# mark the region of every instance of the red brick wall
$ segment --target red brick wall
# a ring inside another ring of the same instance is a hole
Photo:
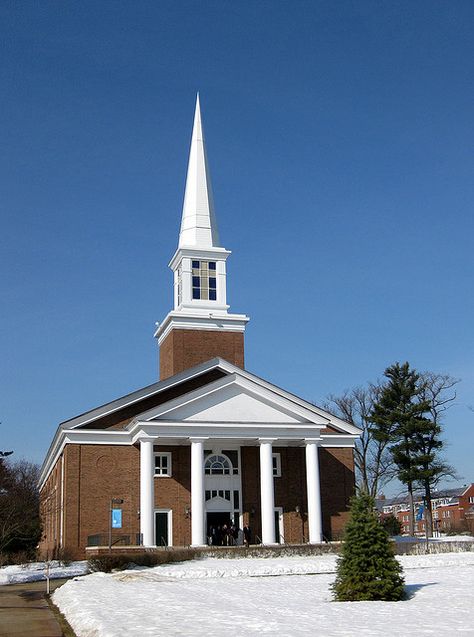
[[[42,537],[39,545],[41,554],[50,557],[55,556],[59,548],[60,534],[61,504],[61,457],[56,463],[51,472],[40,494],[40,512],[42,523]]]
[[[107,534],[109,526],[110,499],[114,497],[123,498],[123,528],[119,533],[130,534],[134,540],[135,534],[139,532],[139,450],[133,446],[103,445],[68,445],[64,448],[64,512],[63,545],[74,558],[83,559],[88,535],[99,534]],[[48,491],[50,480],[59,479],[60,461],[58,461],[41,492],[41,498]],[[40,551],[44,552],[51,548],[51,541],[47,538],[40,543]]]
[[[355,491],[354,463],[353,450],[349,448],[319,448],[323,519],[323,532],[326,537],[333,539],[339,539],[347,522],[349,501]]]
[[[139,448],[132,446],[106,445],[66,445],[64,452],[65,462],[64,501],[64,545],[74,558],[83,558],[88,535],[107,534],[109,526],[110,498],[122,498],[122,529],[113,533],[129,535],[133,543],[140,529],[139,513]],[[305,461],[304,448],[274,448],[281,456],[282,478],[275,478],[275,506],[283,506],[285,542],[300,543],[308,538],[307,518]],[[346,520],[348,500],[354,489],[352,449],[320,449],[320,463],[324,535],[329,538],[338,537]],[[191,543],[191,521],[185,512],[190,505],[190,446],[157,446],[156,450],[172,452],[172,477],[155,477],[155,507],[173,510],[173,544],[178,547]],[[241,447],[242,476],[242,504],[245,524],[250,524],[254,536],[261,536],[259,447]],[[42,498],[56,489],[60,479],[60,465],[58,461],[42,491]],[[43,551],[53,548],[49,537],[40,544]],[[59,511],[56,517],[56,537],[59,538]],[[296,504],[300,506],[303,515],[295,513]]]
[[[244,369],[244,333],[222,331],[173,329],[160,346],[160,379],[162,380],[196,365],[216,357],[220,357]]]
[[[83,559],[88,536],[98,534],[107,535],[109,527],[110,498],[120,498],[125,501],[119,506],[122,510],[122,529],[114,530],[114,534],[129,535],[133,544],[140,530],[139,509],[139,448],[132,446],[106,445],[66,445],[64,452],[65,458],[64,502],[64,527],[63,544],[74,558]],[[190,543],[190,520],[185,511],[190,505],[190,446],[169,447],[159,446],[159,451],[172,451],[172,477],[155,477],[155,508],[173,509],[173,545],[186,545]],[[59,461],[41,491],[44,499],[57,480]],[[52,549],[51,539],[48,538],[41,543],[40,550],[44,552]],[[57,535],[59,539],[59,521]]]
[[[190,509],[191,503],[191,454],[189,446],[157,446],[154,451],[167,452],[172,452],[172,477],[155,477],[155,508],[172,509],[173,546],[191,545],[191,519],[186,516],[186,508]]]
[[[355,488],[353,453],[352,449],[337,448],[325,449],[320,447],[319,452],[322,499],[323,533],[327,539],[338,539],[348,518],[348,506],[350,497],[354,494]],[[307,503],[305,457],[305,449],[291,447],[283,448],[274,447],[274,453],[280,453],[282,478],[274,478],[275,500],[275,507],[283,507],[284,529],[284,540],[289,543],[300,543],[308,540]],[[253,533],[261,537],[260,490],[259,447],[241,447],[242,469],[242,494],[244,518],[244,524],[249,523]],[[296,505],[300,506],[300,514],[295,512]]]

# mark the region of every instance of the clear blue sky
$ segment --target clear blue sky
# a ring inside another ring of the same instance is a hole
[[[200,94],[222,244],[234,252],[228,263],[231,310],[251,315],[246,338],[246,368],[305,398],[321,403],[326,396],[380,377],[390,363],[407,360],[418,369],[449,373],[461,379],[457,404],[446,417],[447,456],[467,482],[472,480],[474,380],[473,221],[474,4],[469,1],[240,2],[24,1],[4,0],[0,5],[1,225],[0,448],[14,448],[16,456],[41,462],[59,422],[157,380],[157,351],[153,338],[154,322],[163,318],[172,304],[172,278],[166,264],[176,248],[196,90]]]

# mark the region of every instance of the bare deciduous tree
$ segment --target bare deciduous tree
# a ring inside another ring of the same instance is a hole
[[[431,537],[433,533],[432,490],[443,479],[449,478],[458,479],[455,469],[436,453],[436,449],[441,449],[443,445],[440,437],[442,432],[441,427],[444,413],[453,405],[457,395],[455,387],[460,381],[450,375],[431,372],[420,373],[420,398],[428,403],[428,411],[432,425],[427,434],[420,438],[418,442],[426,461],[420,468],[420,477],[419,484],[424,489],[425,507],[425,521],[428,535]],[[431,456],[432,460],[428,461]]]
[[[388,448],[388,440],[377,440],[373,434],[368,419],[380,391],[380,384],[369,384],[368,388],[360,387],[345,391],[341,396],[330,395],[325,405],[326,409],[346,421],[362,429],[361,437],[356,442],[354,457],[356,472],[356,484],[359,491],[364,492],[375,498],[379,492],[395,475],[395,471],[392,458]]]
[[[34,549],[40,537],[39,500],[37,485],[39,474],[39,467],[35,464],[23,460],[10,464],[2,463],[0,494],[0,552],[10,552]]]

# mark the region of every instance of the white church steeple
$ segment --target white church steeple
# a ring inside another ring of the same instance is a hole
[[[188,247],[211,248],[219,247],[219,239],[215,215],[211,183],[201,118],[199,94],[197,94],[194,121],[188,167],[179,241],[178,247]]]
[[[177,249],[169,265],[174,274],[174,308],[157,328],[155,335],[161,348],[160,363],[161,376],[170,375],[169,370],[175,373],[176,364],[162,364],[163,352],[167,351],[167,357],[170,358],[169,346],[164,344],[171,332],[183,331],[208,332],[206,347],[210,354],[206,360],[218,355],[229,360],[230,357],[219,353],[222,343],[229,341],[227,333],[240,333],[242,337],[248,317],[244,315],[228,313],[226,286],[226,261],[231,252],[223,248],[220,244],[215,213],[201,117],[199,94],[196,103],[181,224]],[[240,354],[236,355],[239,366],[243,366],[243,340]],[[209,331],[216,332],[215,343],[209,343]],[[194,354],[190,351],[187,359],[192,360]]]

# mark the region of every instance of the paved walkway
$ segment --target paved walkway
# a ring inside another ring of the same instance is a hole
[[[58,623],[45,598],[46,581],[0,586],[0,637],[63,637],[63,632]],[[51,591],[63,584],[66,580],[51,580]]]

